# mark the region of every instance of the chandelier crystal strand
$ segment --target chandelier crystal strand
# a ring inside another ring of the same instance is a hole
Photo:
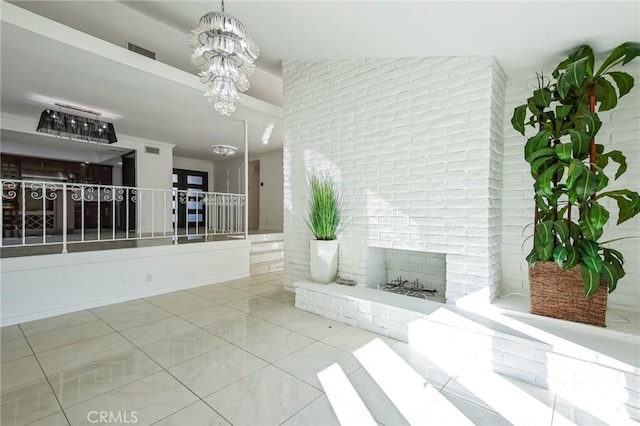
[[[216,111],[223,115],[229,115],[236,110],[237,105],[241,105],[243,101],[239,93],[247,90],[250,86],[249,77],[255,70],[254,62],[259,55],[259,49],[255,42],[247,36],[244,25],[234,17],[224,12],[224,0],[221,12],[210,12],[201,17],[197,28],[191,31],[188,41],[188,46],[194,50],[190,60],[200,71],[199,75],[202,83],[207,85],[205,96],[213,103]]]

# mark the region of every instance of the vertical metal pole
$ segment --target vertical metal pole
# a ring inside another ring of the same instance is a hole
[[[172,217],[173,223],[173,244],[177,244],[178,242],[177,231],[178,233],[178,191],[177,189],[173,189],[173,213]]]
[[[199,209],[200,197],[201,193],[197,191],[196,196],[195,204],[196,208],[195,219],[196,219],[195,226],[195,234],[199,236]]]
[[[209,216],[208,212],[210,209],[209,205],[207,203],[209,198],[210,192],[209,194],[208,192],[204,194],[203,203],[203,218],[205,229],[205,236],[208,236],[209,222]],[[207,239],[204,240],[207,241]]]
[[[63,199],[63,210],[62,214],[63,220],[62,228],[63,236],[63,242],[62,253],[68,253],[67,248],[67,241],[68,223],[67,225],[68,219],[68,211],[67,188],[67,184],[63,183],[62,193]]]
[[[136,211],[138,219],[137,221],[138,223],[138,238],[142,238],[142,204],[143,190],[142,188],[138,188],[138,192],[137,207]]]
[[[156,190],[152,188],[151,197],[151,207],[152,219],[151,224],[152,222],[151,229],[151,235],[152,239],[154,237],[155,225],[155,194]]]
[[[81,191],[81,241],[84,242],[85,240],[85,192],[86,186],[82,184]]]
[[[218,196],[216,192],[214,200],[214,204],[212,204],[213,217],[212,218],[213,233],[216,234],[218,233],[219,225],[219,215]]]
[[[47,243],[46,242],[46,221],[47,217],[46,200],[47,202],[46,195],[46,185],[44,182],[42,185],[42,230],[43,244]]]
[[[187,189],[185,192],[186,196],[185,197],[185,225],[186,231],[185,229],[186,234],[184,235],[188,236],[190,235],[189,218],[189,210],[188,205],[189,207],[190,193],[191,191]]]
[[[125,239],[129,239],[129,202],[130,204],[129,195],[129,188],[126,188],[125,205],[125,211],[126,209],[125,218]]]
[[[116,240],[116,200],[115,202],[116,194],[116,187],[112,185],[112,235],[112,239]]]
[[[249,205],[248,200],[248,160],[249,156],[248,129],[248,124],[247,120],[243,120],[244,126],[244,219],[244,229],[245,239],[248,239],[249,232],[248,227],[248,209]]]
[[[23,182],[21,186],[22,198],[22,212],[21,216],[22,218],[21,222],[22,232],[22,246],[26,245],[26,183]]]
[[[167,202],[167,191],[163,189],[163,200],[162,204],[163,214],[163,223],[162,221],[163,237],[167,236],[166,235],[166,222]]]
[[[97,207],[98,211],[97,220],[97,240],[100,241],[101,239],[101,202],[102,194],[100,185],[97,186],[98,192],[97,202],[98,201]]]

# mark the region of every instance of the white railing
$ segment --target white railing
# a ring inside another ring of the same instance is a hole
[[[2,230],[1,245],[5,247],[62,244],[62,252],[67,252],[67,245],[73,243],[169,238],[176,244],[181,236],[191,240],[214,235],[245,234],[244,217],[245,194],[206,192],[194,190],[167,190],[117,186],[28,180],[1,179],[2,190],[0,223]]]

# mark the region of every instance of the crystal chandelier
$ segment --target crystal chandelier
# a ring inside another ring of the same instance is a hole
[[[201,82],[208,85],[205,95],[219,113],[227,116],[236,110],[236,105],[240,105],[243,101],[239,93],[247,90],[250,86],[248,78],[255,70],[254,62],[259,54],[259,48],[252,39],[247,36],[244,25],[234,17],[224,12],[224,0],[222,0],[222,12],[210,12],[201,17],[198,25],[190,34],[187,45],[195,51],[191,57],[192,63],[197,66],[200,71]]]
[[[214,153],[221,156],[225,158],[232,155],[236,153],[237,149],[236,147],[228,145],[213,145],[211,148]]]

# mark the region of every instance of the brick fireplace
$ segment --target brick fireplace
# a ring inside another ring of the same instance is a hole
[[[355,280],[358,286],[373,287],[380,281],[380,257],[389,258],[384,250],[409,251],[416,261],[431,253],[447,259],[444,274],[446,301],[452,302],[465,295],[488,288],[487,296],[492,299],[498,290],[500,275],[500,232],[502,137],[505,76],[493,57],[461,57],[355,60],[288,60],[284,62],[284,178],[285,286],[291,289],[295,281],[309,279],[308,248],[312,236],[305,223],[307,194],[306,173],[310,168],[331,173],[342,188],[346,227],[339,237],[339,275]]]
[[[416,289],[415,296],[438,302],[445,303],[446,285],[446,254],[434,253],[404,250],[388,249],[368,247],[368,264],[366,282],[368,287],[382,289],[389,283],[400,280],[408,282],[398,290],[401,295],[407,293],[407,289]]]

